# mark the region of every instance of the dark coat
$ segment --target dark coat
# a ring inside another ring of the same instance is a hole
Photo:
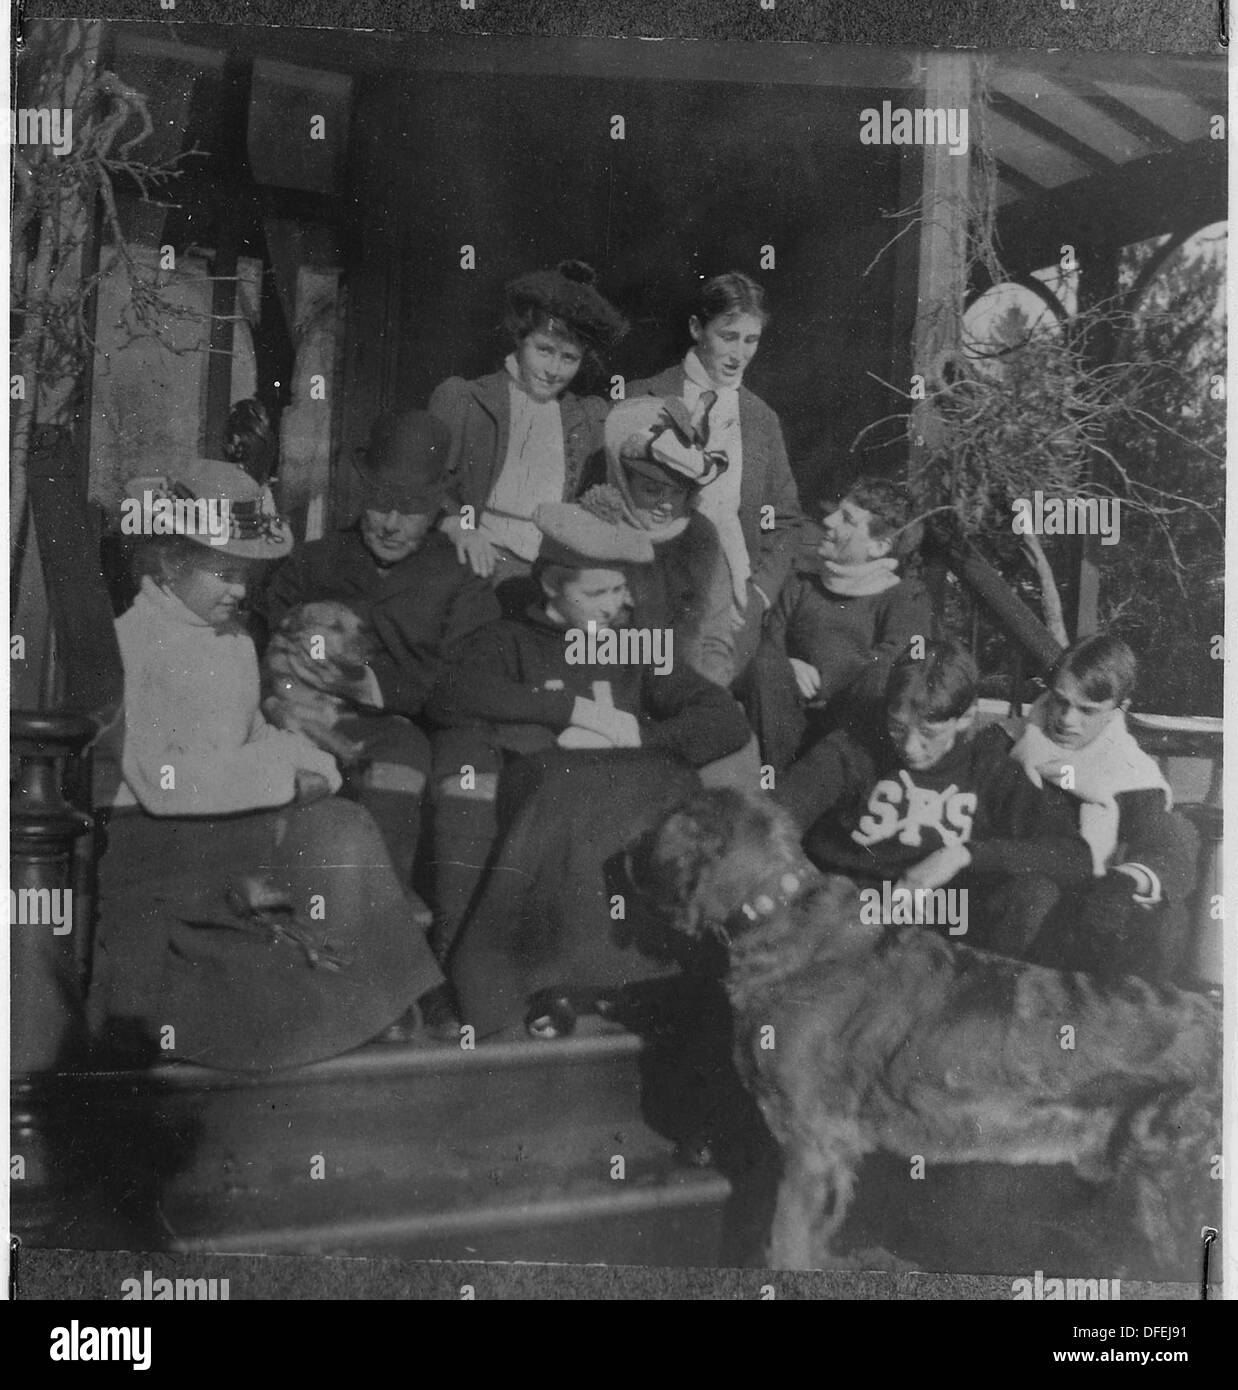
[[[442,667],[480,630],[499,618],[501,610],[490,586],[458,561],[454,547],[441,533],[432,533],[415,553],[385,569],[376,564],[365,545],[356,525],[301,547],[280,566],[264,594],[265,614],[272,630],[292,607],[308,601],[337,600],[349,605],[372,626],[383,649],[371,662],[388,711],[412,717],[419,714]]]
[[[750,559],[753,581],[774,604],[791,569],[802,514],[779,420],[775,412],[743,385],[739,389],[742,471],[739,518]],[[651,378],[628,383],[627,396],[643,394],[682,398],[687,377],[679,364]],[[760,523],[762,506],[774,506],[774,529],[762,530]]]
[[[728,693],[696,673],[677,653],[671,671],[662,676],[643,666],[568,664],[564,629],[551,624],[541,609],[530,609],[523,619],[500,621],[479,635],[443,675],[427,707],[428,716],[447,730],[436,743],[436,775],[447,775],[456,765],[470,764],[478,770],[498,770],[502,749],[524,755],[555,747],[556,736],[569,726],[575,697],[592,698],[594,681],[609,681],[615,707],[639,718],[643,747],[667,749],[697,768],[737,751],[751,735],[742,710]]]
[[[441,383],[431,395],[427,409],[450,428],[452,441],[448,462],[444,506],[450,512],[468,504],[474,507],[479,518],[506,459],[510,422],[510,374],[503,370],[471,381],[454,376]],[[565,446],[566,478],[563,500],[569,500],[577,494],[587,460],[602,448],[602,426],[610,406],[599,397],[578,397],[566,391],[559,399]]]
[[[630,580],[634,606],[634,626],[673,627],[676,635],[676,654],[707,679],[727,688],[735,675],[735,636],[731,626],[732,589],[729,569],[713,524],[699,512],[692,512],[684,532],[672,539],[655,543],[653,565],[634,567]]]
[[[696,772],[664,748],[568,752],[556,748],[512,764],[499,785],[501,843],[481,893],[467,917],[447,969],[459,999],[461,1019],[483,1036],[521,1020],[534,990],[555,986],[614,986],[676,973],[672,945],[635,886],[623,872],[625,853],[666,814],[700,787]]]

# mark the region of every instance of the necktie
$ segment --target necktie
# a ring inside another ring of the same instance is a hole
[[[697,441],[702,449],[708,446],[710,429],[709,420],[710,411],[717,400],[717,392],[710,390],[701,391],[698,403],[699,417],[696,424]]]

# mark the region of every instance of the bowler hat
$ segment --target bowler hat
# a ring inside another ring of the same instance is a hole
[[[442,500],[444,477],[451,444],[451,432],[441,420],[422,409],[399,413],[389,412],[379,417],[372,429],[369,444],[355,470],[360,482],[364,506],[375,510],[400,512],[406,514],[436,514]]]

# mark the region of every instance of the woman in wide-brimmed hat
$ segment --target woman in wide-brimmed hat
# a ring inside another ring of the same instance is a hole
[[[654,547],[647,531],[593,512],[585,504],[563,503],[540,506],[536,519],[545,541],[536,572],[543,599],[522,617],[494,624],[446,674],[432,702],[447,728],[436,751],[436,764],[457,768],[456,786],[467,783],[468,793],[447,799],[443,862],[475,868],[456,882],[454,902],[441,895],[437,942],[457,991],[461,1019],[484,1037],[519,1021],[533,991],[566,982],[618,983],[668,973],[669,963],[646,954],[633,916],[615,919],[608,875],[614,857],[699,782],[695,770],[738,751],[750,735],[742,712],[731,696],[664,647],[665,661],[606,649],[606,637],[619,638],[628,616],[631,578],[654,561]]]
[[[238,1070],[266,1070],[331,1057],[371,1038],[442,981],[424,940],[425,911],[400,888],[374,822],[361,807],[331,796],[341,783],[333,759],[301,735],[268,726],[259,709],[259,671],[252,643],[237,616],[256,566],[286,556],[293,542],[263,489],[236,465],[203,459],[170,477],[137,479],[131,486],[132,515],[144,519],[134,561],[141,585],[136,601],[116,624],[126,681],[121,774],[100,871],[100,917],[90,1009],[100,1039],[143,1055]]]
[[[569,389],[583,365],[614,345],[627,329],[623,316],[597,291],[593,269],[578,261],[562,261],[557,268],[526,273],[506,285],[507,312],[505,324],[514,346],[501,370],[470,382],[454,376],[435,388],[428,409],[447,424],[452,438],[442,530],[454,541],[460,561],[496,585],[528,578],[542,539],[533,519],[538,504],[564,502],[577,494],[587,459],[599,451],[608,403],[599,397],[578,397]],[[526,588],[516,584],[512,612],[522,606]]]

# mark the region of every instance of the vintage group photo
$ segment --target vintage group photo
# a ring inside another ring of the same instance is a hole
[[[1224,911],[1222,861],[1228,103],[1225,59],[1164,54],[547,38],[41,19],[25,25],[13,89],[10,402],[11,799],[11,1227],[27,1249],[144,1252],[203,1285],[220,1254],[822,1272],[822,1297],[882,1297],[873,1276],[991,1277],[988,1297],[1060,1299],[1220,1296]]]

